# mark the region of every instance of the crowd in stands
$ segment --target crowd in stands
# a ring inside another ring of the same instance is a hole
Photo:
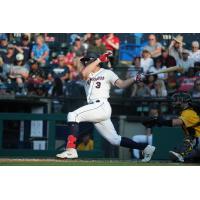
[[[68,51],[66,52],[52,52],[48,44],[49,41],[54,41],[53,37],[48,37],[47,34],[0,34],[0,94],[28,95],[47,96],[62,96],[67,86],[70,81],[77,81],[80,79],[79,74],[83,67],[79,61],[88,51],[103,54],[108,50],[113,51],[113,54],[118,51],[120,43],[119,38],[112,33],[103,35],[102,35],[88,33],[82,36],[77,35],[69,46]],[[112,56],[109,68],[116,62],[115,56]]]
[[[192,97],[200,97],[200,90],[198,85],[200,82],[200,58],[199,41],[193,41],[191,45],[191,50],[184,48],[183,36],[179,35],[173,38],[169,47],[165,47],[160,44],[157,40],[155,34],[150,34],[148,38],[148,45],[144,47],[141,53],[141,57],[135,57],[127,72],[127,78],[132,76],[136,74],[136,72],[142,72],[149,75],[143,83],[138,83],[133,85],[132,91],[130,95],[132,97],[164,97],[169,96],[177,92],[186,92],[191,93]],[[179,73],[173,72],[166,74],[150,75],[150,74],[158,71],[173,66],[178,66],[183,67],[184,71],[183,73]]]
[[[79,61],[87,52],[93,52],[102,54],[109,50],[113,52],[113,56],[110,60],[106,67],[110,68],[115,70],[115,66],[119,64],[118,54],[120,47],[120,41],[119,37],[112,33],[106,34],[96,34],[90,33],[77,35],[69,45],[66,52],[56,52],[51,50],[49,43],[55,40],[53,37],[48,37],[47,34],[2,34],[0,36],[0,94],[12,94],[21,96],[31,95],[56,97],[63,96],[66,92],[70,82],[75,82],[81,84],[79,75],[83,67]],[[134,76],[139,72],[149,74],[144,82],[133,84],[129,97],[165,97],[179,91],[190,92],[193,97],[200,97],[200,50],[198,41],[193,41],[190,48],[186,49],[183,36],[179,35],[173,37],[169,46],[163,46],[161,41],[157,41],[156,35],[149,33],[147,45],[142,50],[140,55],[133,58],[132,64],[127,66],[126,78]],[[184,73],[178,73],[172,72],[167,74],[149,75],[152,73],[173,66],[179,66],[184,68]]]

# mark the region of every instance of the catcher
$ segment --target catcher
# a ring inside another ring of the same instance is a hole
[[[183,130],[184,134],[184,140],[182,145],[180,149],[176,151],[169,151],[171,157],[173,161],[184,162],[193,160],[197,155],[197,149],[199,141],[200,135],[200,110],[198,106],[193,103],[192,103],[190,95],[186,93],[177,93],[172,96],[173,107],[174,106],[178,111],[179,115],[180,116],[174,119],[166,120],[162,117],[161,116],[147,120],[142,123],[146,126],[150,126],[152,127],[156,125],[161,126],[167,126],[172,127],[177,126],[181,126]]]

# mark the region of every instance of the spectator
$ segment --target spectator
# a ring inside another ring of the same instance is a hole
[[[120,42],[119,38],[118,37],[113,34],[115,33],[108,33],[107,35],[103,36],[102,41],[103,45],[104,44],[106,48],[106,50],[112,51],[113,55],[113,56],[109,58],[111,63],[111,65],[112,67],[117,64],[118,58],[118,53]]]
[[[26,92],[24,84],[25,80],[28,78],[29,74],[28,70],[27,69],[24,64],[24,58],[23,54],[19,53],[16,56],[16,60],[13,67],[12,65],[10,69],[9,77],[12,81],[12,82],[15,86],[15,82],[17,84],[15,88],[16,92],[16,95],[26,95]]]
[[[86,54],[86,49],[84,47],[82,43],[81,38],[77,37],[75,40],[75,41],[72,48],[72,52],[74,53],[73,63],[72,67],[74,68],[71,70],[75,70],[75,69],[79,72],[81,71],[83,66],[80,64],[80,60],[83,55],[84,57],[85,52]],[[71,55],[73,55],[72,53]]]
[[[8,44],[7,49],[7,53],[2,55],[3,60],[5,64],[10,64],[8,65],[13,64],[14,64],[16,53],[14,45],[10,44]]]
[[[155,73],[162,69],[166,69],[166,66],[163,66],[161,59],[158,58],[154,60],[154,66],[151,66],[148,71],[151,73]],[[163,80],[167,79],[167,73],[162,73],[157,75],[158,77],[158,79],[162,79]]]
[[[4,63],[2,57],[0,57],[0,81],[2,82],[6,80],[7,78],[4,68]]]
[[[156,97],[165,97],[167,96],[167,92],[164,81],[162,80],[156,80],[155,84],[154,85],[154,89],[151,90],[151,96]]]
[[[40,96],[44,94],[44,89],[43,84],[45,80],[45,74],[43,70],[39,67],[39,63],[35,60],[31,59],[30,62],[30,67],[29,76],[27,82],[27,86],[29,94],[34,95],[38,95]]]
[[[15,46],[15,47],[18,52],[23,54],[24,56],[24,61],[26,62],[30,59],[31,55],[32,45],[30,42],[30,39],[28,35],[27,34],[23,34],[21,38],[21,40],[20,44]]]
[[[54,67],[48,75],[48,80],[50,80],[53,84],[52,91],[52,95],[55,96],[59,96],[63,94],[63,86],[69,79],[69,69],[66,65],[65,63],[65,59],[64,55],[59,55],[58,58],[58,65]]]
[[[133,85],[133,89],[132,92],[131,97],[146,97],[150,96],[150,91],[148,87],[146,86],[144,82],[141,82],[137,83]]]
[[[4,65],[3,60],[0,56],[0,94],[6,94],[7,88],[7,86],[5,82],[5,76],[3,68]]]
[[[81,68],[77,69],[79,68],[75,65],[72,66],[74,67],[69,67],[70,75],[69,79],[72,80],[79,80],[80,79],[80,75],[79,77]]]
[[[83,37],[83,45],[86,50],[88,50],[89,47],[94,45],[95,38],[94,37],[95,34],[93,33],[86,33]]]
[[[150,69],[148,71],[151,73],[155,73],[162,69],[166,69],[165,65],[164,67],[161,60],[161,59],[158,58],[154,60],[154,66],[150,67]],[[158,79],[162,79],[163,80],[167,79],[167,73],[161,73],[163,74],[158,74]]]
[[[192,44],[192,51],[190,53],[189,58],[195,63],[196,62],[200,62],[200,55],[199,42],[197,41],[193,41]]]
[[[74,52],[76,57],[81,57],[85,54],[86,50],[82,43],[80,36],[79,38],[78,36],[75,40],[75,41],[72,47],[72,51]]]
[[[103,45],[102,40],[101,38],[97,33],[94,38],[95,40],[94,39],[94,44],[89,46],[88,52],[94,52],[100,55],[106,52],[106,48],[104,44]]]
[[[189,57],[189,51],[185,49],[183,50],[182,51],[182,57],[183,58],[179,59],[178,66],[183,67],[185,72],[187,72],[190,67],[194,67],[194,63],[193,62]]]
[[[143,48],[147,50],[150,52],[152,58],[156,58],[161,55],[161,51],[162,45],[158,42],[157,41],[156,36],[154,34],[150,34],[148,38],[148,45]]]
[[[127,79],[132,77],[137,76],[135,75],[139,72],[142,72],[143,70],[141,67],[141,61],[140,63],[141,58],[139,57],[135,57],[133,61],[132,65],[130,65],[130,67],[128,69],[126,77]]]
[[[146,143],[150,145],[152,145],[152,139],[153,141],[152,132],[152,127],[148,126],[146,127],[145,128],[145,134],[135,135],[132,137],[132,140],[137,142],[140,143]],[[149,113],[149,117],[158,117],[159,115],[159,111],[156,107],[152,107],[151,109],[150,107]],[[133,149],[133,154],[134,158],[139,159],[140,159],[140,152],[141,151]]]
[[[158,77],[156,76],[158,75],[148,75],[146,79],[146,85],[150,90],[154,88],[155,81],[156,81]]]
[[[71,48],[67,53],[65,57],[65,63],[70,69],[73,68],[74,62],[74,60],[76,56],[75,52],[71,51],[73,50]]]
[[[90,134],[85,134],[82,138],[82,142],[78,145],[77,150],[82,151],[92,151],[94,148],[94,141],[91,139]]]
[[[200,98],[200,78],[199,78],[195,80],[193,89],[192,90],[191,94],[193,98]]]
[[[142,52],[141,65],[142,68],[144,73],[147,73],[150,67],[154,65],[153,58],[152,60],[150,52],[146,49],[145,48]]]
[[[113,34],[115,33],[108,33],[107,35],[103,36],[102,41],[103,45],[104,44],[106,48],[106,50],[112,51],[114,54],[114,51],[119,50],[119,47],[120,41],[118,37]]]
[[[6,34],[1,34],[0,37],[0,56],[5,55],[7,53],[8,39]]]
[[[48,61],[49,55],[49,48],[45,42],[44,43],[44,39],[43,36],[39,35],[36,38],[36,44],[34,45],[33,46],[31,54],[31,57],[35,60],[37,60],[37,62],[43,65]]]
[[[195,62],[194,64],[195,76],[200,76],[200,62]]]
[[[187,74],[186,72],[185,76],[183,76],[178,79],[178,81],[180,84],[179,89],[178,87],[178,92],[188,92],[193,88],[195,80],[199,77],[196,77],[195,75],[194,68],[189,68]]]
[[[166,86],[168,94],[171,95],[175,93],[178,88],[178,83],[177,79],[176,74],[175,72],[170,72],[169,74],[168,72],[168,77],[166,81]]]
[[[58,55],[57,52],[52,52],[51,55],[51,60],[49,64],[51,66],[55,66],[53,65],[58,64],[58,60],[57,59]]]
[[[176,66],[176,61],[173,56],[169,55],[168,50],[167,50],[164,48],[162,48],[162,52],[161,56],[157,57],[160,59],[161,59],[161,60],[163,64],[163,66],[164,66],[168,67],[166,68]]]
[[[177,64],[178,62],[179,64],[180,59],[182,58],[182,54],[183,46],[185,43],[183,43],[183,36],[179,35],[177,35],[177,36],[173,38],[169,47],[169,55],[175,58]]]

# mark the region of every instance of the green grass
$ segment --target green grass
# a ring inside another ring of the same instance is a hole
[[[139,161],[125,160],[126,161],[114,160],[91,160],[87,159],[83,160],[76,159],[78,160],[67,160],[47,159],[0,159],[0,166],[199,166],[200,164],[196,164],[192,163],[189,164],[185,163],[184,164],[180,163],[175,163],[164,161],[152,161],[148,163],[143,163]]]

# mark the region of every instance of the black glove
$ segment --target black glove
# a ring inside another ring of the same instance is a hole
[[[142,122],[143,125],[147,128],[152,128],[153,126],[157,125],[158,122],[157,121],[158,118],[156,117],[150,117],[150,118]]]
[[[172,127],[172,120],[166,120],[162,117],[161,116],[157,117],[152,117],[148,120],[145,120],[143,123],[144,126],[148,128],[152,128],[152,127],[157,125],[157,126],[161,127],[162,126],[167,126]]]

